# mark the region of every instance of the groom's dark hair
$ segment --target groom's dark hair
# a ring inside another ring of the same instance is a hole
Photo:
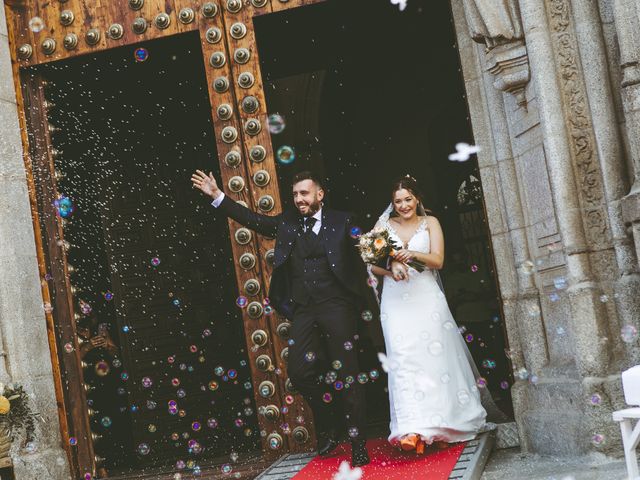
[[[306,180],[310,180],[315,183],[318,188],[323,189],[323,185],[321,180],[319,176],[314,173],[310,171],[301,171],[293,176],[292,181],[292,186],[302,181]]]

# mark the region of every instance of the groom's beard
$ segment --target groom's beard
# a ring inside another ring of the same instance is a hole
[[[319,211],[321,207],[321,202],[316,200],[315,202],[308,204],[308,209],[306,213],[302,213],[300,209],[301,206],[306,206],[306,204],[304,205],[297,205],[300,214],[307,217],[311,217],[312,216]]]

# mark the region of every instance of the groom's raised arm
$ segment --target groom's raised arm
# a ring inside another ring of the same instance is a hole
[[[241,205],[225,195],[219,187],[212,173],[207,174],[201,170],[197,170],[191,177],[194,186],[213,199],[212,205],[222,211],[222,213],[246,227],[251,229],[262,235],[273,237],[276,235],[279,219],[279,215],[275,216],[269,216],[256,213]]]
[[[222,213],[248,228],[255,231],[260,234],[270,237],[275,237],[279,220],[279,215],[275,216],[269,216],[256,213],[228,197],[222,192],[220,201],[214,200],[213,205],[219,209]]]

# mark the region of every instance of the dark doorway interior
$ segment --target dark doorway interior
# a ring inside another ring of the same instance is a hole
[[[102,436],[95,447],[109,476],[144,469],[147,473],[163,469],[191,472],[215,463],[227,463],[259,448],[259,436],[241,317],[235,304],[236,288],[226,218],[217,218],[201,196],[190,187],[190,174],[204,165],[219,174],[210,107],[198,33],[194,32],[49,65],[42,71],[47,81],[46,98],[56,106],[49,109],[49,122],[57,127],[53,140],[55,148],[61,152],[55,163],[59,193],[71,200],[74,210],[64,221],[69,263],[73,265],[71,281],[76,290],[77,329],[82,339],[89,404],[95,412],[91,418],[92,430]]]
[[[282,118],[271,117],[270,128],[277,159],[283,202],[291,206],[290,181],[295,172],[311,168],[325,178],[328,205],[358,213],[363,230],[369,230],[389,203],[391,180],[410,173],[421,185],[428,205],[439,219],[445,232],[447,256],[443,276],[449,304],[495,399],[505,412],[512,415],[509,389],[511,382],[510,365],[505,353],[505,337],[476,161],[454,162],[447,160],[458,142],[473,143],[449,2],[411,1],[402,13],[387,0],[332,1],[254,19],[268,110]],[[385,425],[389,420],[384,376],[368,385],[368,415],[372,427]],[[362,370],[376,369],[377,359],[364,349]]]

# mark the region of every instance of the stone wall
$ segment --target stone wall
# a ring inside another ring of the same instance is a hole
[[[634,241],[630,224],[640,231],[629,197],[636,174],[628,115],[635,116],[638,103],[629,102],[624,89],[624,48],[619,57],[619,28],[613,20],[614,4],[623,9],[626,28],[639,33],[628,25],[633,1],[621,0],[498,0],[490,4],[474,0],[451,0],[475,138],[483,148],[478,157],[505,313],[505,323],[517,380],[512,392],[522,448],[540,453],[576,455],[595,450],[608,454],[621,455],[619,427],[611,421],[611,410],[623,407],[619,371],[639,362],[640,352],[637,336],[631,342],[621,339],[621,328],[640,328],[640,280],[637,255],[639,238]],[[629,55],[637,57],[640,45],[632,40]]]
[[[0,133],[0,273],[0,381],[6,383],[15,382],[23,385],[31,395],[34,409],[41,414],[42,422],[37,423],[37,438],[34,451],[30,453],[20,448],[16,449],[13,458],[16,478],[20,480],[33,479],[45,479],[60,480],[70,478],[66,454],[61,446],[59,422],[53,379],[52,367],[45,320],[31,214],[22,152],[22,148],[3,2],[0,0],[0,125],[3,129]]]

